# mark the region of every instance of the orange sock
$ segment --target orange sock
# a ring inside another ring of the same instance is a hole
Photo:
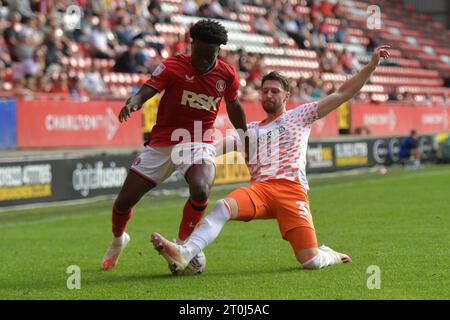
[[[204,202],[198,202],[193,200],[189,198],[186,203],[183,210],[183,216],[180,225],[179,229],[178,238],[183,241],[189,237],[197,224],[202,218],[205,212],[208,203],[208,199]]]
[[[112,216],[112,231],[115,237],[119,237],[122,235],[126,228],[128,222],[131,218],[133,215],[133,209],[130,209],[129,213],[125,212],[126,213],[118,211],[115,205],[113,205]]]

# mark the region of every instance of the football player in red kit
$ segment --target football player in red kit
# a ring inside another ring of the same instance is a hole
[[[119,122],[126,121],[132,113],[141,109],[144,102],[160,91],[162,95],[158,110],[156,123],[151,132],[150,139],[145,149],[133,163],[120,192],[115,200],[112,210],[112,223],[113,239],[103,258],[102,267],[105,270],[113,268],[117,263],[120,255],[131,238],[124,230],[133,213],[133,208],[143,195],[166,179],[176,170],[184,176],[189,186],[190,196],[184,207],[182,220],[179,229],[178,238],[180,242],[187,239],[203,215],[207,206],[209,193],[215,177],[215,150],[212,133],[220,102],[225,98],[228,116],[231,122],[239,132],[246,132],[245,115],[238,99],[239,80],[235,70],[229,65],[217,58],[220,50],[220,45],[227,43],[227,31],[220,23],[210,20],[200,20],[190,28],[192,51],[191,56],[182,54],[168,58],[155,69],[151,76],[135,95],[131,96],[121,110],[119,116]]]

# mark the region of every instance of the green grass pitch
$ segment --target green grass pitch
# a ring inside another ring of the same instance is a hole
[[[69,205],[17,211],[0,212],[0,299],[282,299],[449,299],[450,292],[450,165],[440,165],[412,171],[393,168],[384,176],[368,173],[330,178],[311,178],[310,202],[319,242],[351,255],[354,263],[312,271],[300,269],[288,243],[281,239],[275,221],[229,222],[216,242],[206,249],[207,265],[204,274],[193,277],[174,277],[169,274],[166,263],[149,244],[149,235],[153,230],[171,238],[176,234],[184,201],[182,197],[170,196],[160,197],[148,196],[139,203],[128,229],[132,239],[115,270],[104,272],[100,271],[101,259],[111,237],[110,200],[80,205]],[[72,264],[81,268],[81,289],[69,290],[66,285],[69,275],[65,271]],[[368,289],[368,266],[378,266],[381,272],[379,289]],[[216,188],[212,193],[209,210],[215,201],[230,191]]]

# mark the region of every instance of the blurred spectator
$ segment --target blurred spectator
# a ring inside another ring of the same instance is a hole
[[[310,95],[313,100],[319,99],[320,98],[324,95],[323,88],[323,82],[320,77],[319,73],[315,72],[309,81],[310,85],[312,88],[311,94]]]
[[[14,72],[13,78],[18,78],[28,76],[33,76],[39,74],[44,71],[45,67],[45,47],[39,47],[33,54],[32,59],[26,59],[21,62],[16,64],[13,68]]]
[[[319,58],[320,70],[322,72],[330,72],[334,73],[338,71],[336,69],[338,61],[336,57],[332,52],[331,50],[327,49],[326,48],[324,52],[320,54]]]
[[[340,26],[339,24],[338,28],[334,34],[334,41],[338,43],[348,43],[348,39],[347,24],[345,20],[342,20]]]
[[[13,61],[21,62],[28,59],[32,59],[35,48],[32,44],[32,40],[31,37],[22,32],[20,32],[17,36],[17,42],[11,49],[11,56]]]
[[[416,102],[414,97],[412,93],[407,91],[406,91],[402,94],[404,95],[400,95],[400,99],[399,100],[406,104],[413,105],[415,105]]]
[[[243,87],[241,99],[244,101],[255,101],[259,100],[260,97],[259,92],[252,83],[248,85],[246,85]]]
[[[448,93],[444,93],[443,98],[444,99],[440,102],[439,106],[446,108],[449,108],[450,106],[450,100],[449,95]]]
[[[182,10],[184,15],[193,16],[195,16],[197,12],[198,8],[198,7],[197,3],[193,0],[184,0],[182,6]]]
[[[21,21],[21,17],[20,13],[16,12],[12,12],[14,13],[10,13],[9,20],[9,26],[4,30],[3,35],[4,38],[9,50],[16,44],[17,44],[17,40],[18,34],[22,31],[23,27],[23,26],[20,21]]]
[[[222,7],[227,8],[231,11],[237,14],[238,14],[241,12],[242,2],[241,0],[219,0],[219,1],[222,6]]]
[[[68,77],[66,73],[62,73],[57,76],[52,77],[51,82],[50,88],[48,91],[49,93],[64,94],[68,94],[69,92],[68,81]]]
[[[100,19],[100,20],[96,17],[94,17],[93,22],[94,26],[89,37],[89,41],[91,56],[95,58],[110,59],[114,58],[115,53],[109,46],[109,42],[111,42],[115,39],[108,38],[109,29],[108,25],[108,21],[105,19]]]
[[[130,46],[129,44],[128,50],[124,51],[117,59],[115,64],[112,70],[116,72],[131,73],[144,73],[147,71],[146,68],[147,57],[143,51],[145,44],[142,38],[134,41]]]
[[[315,99],[311,96],[313,89],[309,83],[304,77],[300,77],[297,81],[293,81],[291,84],[291,100],[296,103],[307,102],[314,100]]]
[[[362,66],[359,61],[357,56],[356,52],[352,52],[351,55],[351,62],[352,74],[354,74],[360,71],[362,67]]]
[[[424,106],[428,107],[432,107],[433,105],[432,97],[430,93],[427,93],[425,97],[421,103]]]
[[[299,49],[306,49],[305,43],[305,39],[304,34],[302,34],[300,29],[296,21],[286,14],[282,14],[280,17],[281,26],[282,30],[288,34],[296,43]]]
[[[333,10],[333,6],[326,0],[322,0],[320,4],[319,9],[322,14],[327,17],[333,17],[334,15]]]
[[[344,8],[341,2],[341,0],[338,0],[334,5],[332,10],[334,17],[342,21],[343,18]]]
[[[83,87],[81,82],[79,78],[75,76],[69,79],[68,87],[70,95],[74,98],[86,100],[87,98],[87,93],[85,89]]]
[[[251,69],[250,70],[248,75],[246,79],[247,85],[251,84],[256,88],[258,88],[262,79],[264,71],[263,68],[263,64],[262,57],[258,56],[256,60],[255,60]]]
[[[209,6],[210,12],[211,14],[211,18],[221,19],[225,19],[227,18],[225,14],[225,12],[218,0],[211,0]]]
[[[379,47],[379,42],[374,39],[373,37],[369,36],[369,41],[367,45],[366,46],[366,50],[368,54],[372,54],[373,51],[378,47]]]
[[[86,89],[88,93],[96,95],[101,95],[107,93],[107,87],[99,70],[100,68],[95,65],[97,64],[93,63],[92,63],[90,71],[86,72],[85,76],[82,82],[82,86]]]
[[[241,47],[237,52],[239,57],[238,59],[238,63],[239,71],[246,73],[250,71],[251,67],[252,67],[251,64],[248,53],[243,49]]]
[[[213,16],[210,6],[211,5],[207,2],[203,2],[199,5],[198,9],[197,16],[205,18],[212,18]]]
[[[352,74],[353,72],[353,62],[352,57],[348,54],[346,49],[343,49],[338,59],[339,63],[342,68],[343,72],[347,74]]]
[[[114,32],[116,34],[118,42],[121,44],[129,44],[133,41],[134,37],[138,35],[140,32],[139,28],[133,23],[131,18],[130,15],[126,14],[119,18],[119,19],[117,24],[115,25]]]
[[[150,0],[150,2],[148,6],[148,10],[150,14],[150,20],[153,24],[156,23],[169,23],[170,21],[170,16],[169,16],[164,12],[163,12],[161,4],[159,0]]]
[[[370,136],[370,132],[371,134],[369,127],[365,126],[362,126],[355,128],[355,130],[354,134],[364,136]]]
[[[33,16],[33,12],[32,12],[29,0],[14,0],[9,2],[9,11],[12,13],[18,12],[23,17],[28,19],[32,17]]]
[[[273,22],[272,17],[268,14],[264,15],[257,15],[253,20],[251,24],[255,32],[264,35],[266,35],[274,37],[276,34],[276,28]]]
[[[421,151],[419,147],[419,143],[416,130],[411,130],[410,135],[403,140],[400,145],[399,156],[399,160],[402,165],[408,167],[416,169],[420,167]]]
[[[187,52],[187,48],[184,34],[179,33],[177,36],[177,40],[173,43],[172,44],[170,50],[171,48],[171,55],[175,55],[188,53]]]
[[[323,52],[323,51],[327,44],[325,35],[320,31],[320,29],[315,26],[314,26],[311,31],[311,36],[310,43],[311,49],[312,49],[318,53]]]
[[[46,39],[44,43],[44,48],[46,49],[45,56],[45,68],[47,68],[52,64],[59,64],[61,63],[61,59],[64,55],[63,50],[63,46],[62,39],[53,33],[50,34],[48,34]]]

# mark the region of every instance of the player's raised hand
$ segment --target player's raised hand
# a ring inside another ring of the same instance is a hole
[[[372,65],[374,67],[378,66],[380,59],[381,58],[385,59],[389,58],[390,55],[388,49],[392,48],[388,45],[382,45],[374,50],[370,63],[370,65]]]
[[[122,108],[119,114],[118,118],[120,122],[126,121],[131,117],[131,113],[137,111],[142,108],[142,103],[141,103],[133,96],[128,99],[125,106]]]

